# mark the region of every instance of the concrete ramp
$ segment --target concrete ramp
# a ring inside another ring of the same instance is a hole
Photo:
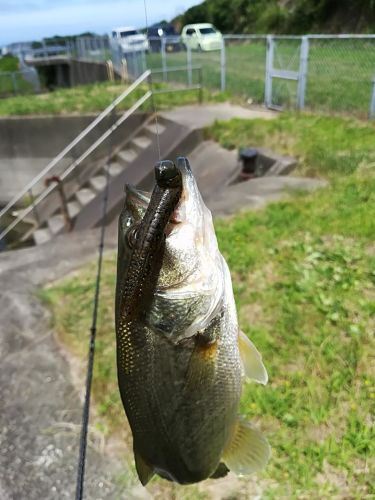
[[[191,152],[187,155],[201,193],[204,199],[208,199],[216,193],[226,187],[230,181],[239,171],[239,166],[237,160],[237,151],[229,151],[223,148],[217,143],[213,141],[203,141]]]

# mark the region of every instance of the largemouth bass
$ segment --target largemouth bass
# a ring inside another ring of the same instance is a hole
[[[246,377],[262,384],[267,384],[267,373],[259,353],[247,337],[239,330],[230,274],[226,263],[218,248],[211,214],[202,199],[187,159],[179,158],[176,166],[167,160],[155,166],[156,184],[152,195],[127,186],[124,206],[119,219],[118,263],[116,293],[116,324],[118,380],[122,400],[132,432],[136,469],[141,482],[144,486],[155,473],[166,479],[183,484],[194,483],[210,477],[219,477],[231,470],[241,475],[261,470],[269,459],[270,449],[266,440],[258,430],[237,416],[242,384]]]

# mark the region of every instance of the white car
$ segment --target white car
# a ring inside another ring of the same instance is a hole
[[[147,37],[134,27],[119,27],[113,29],[111,35],[112,35],[112,39],[117,41],[121,47],[124,52],[145,51],[149,51],[149,43]]]
[[[188,47],[193,50],[200,50],[204,51],[217,50],[221,49],[223,41],[223,36],[212,24],[206,23],[201,23],[197,24],[193,24],[185,25],[182,30],[181,35],[182,42]]]

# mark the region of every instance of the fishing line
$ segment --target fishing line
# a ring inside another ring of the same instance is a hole
[[[110,164],[112,152],[112,133],[109,138],[109,151],[106,166],[106,182],[103,201],[102,218],[97,268],[92,320],[90,331],[88,362],[85,387],[86,389],[82,417],[82,423],[80,439],[79,456],[76,487],[76,500],[82,500],[83,496],[87,443],[88,426],[89,420],[92,381],[95,351],[95,342],[97,329],[96,325],[97,321],[101,276],[105,234],[105,223],[108,201]],[[158,120],[155,101],[152,95],[152,103],[155,119],[157,153],[160,162],[161,158]],[[148,21],[146,0],[144,0],[144,4],[146,27],[146,32],[148,35]],[[152,78],[150,74],[151,91],[152,89]]]
[[[98,311],[100,287],[106,225],[106,220],[108,200],[110,171],[110,165],[112,154],[112,133],[109,138],[109,149],[107,161],[105,167],[105,171],[106,183],[104,193],[102,211],[102,218],[99,245],[96,281],[93,305],[93,312],[90,333],[88,360],[86,379],[86,388],[82,418],[82,422],[80,440],[79,456],[76,487],[76,500],[82,500],[83,496],[86,455],[88,427],[89,419],[91,390],[95,350],[96,328]],[[115,122],[115,114],[113,109],[112,115],[113,117],[113,122]]]
[[[160,162],[161,160],[160,141],[159,136],[159,132],[158,119],[156,106],[155,101],[153,94],[152,94],[151,98],[154,114],[155,120],[156,138],[157,152],[159,160]],[[145,24],[146,22],[146,35],[148,38],[148,22],[147,9],[146,0],[144,0]],[[152,74],[150,74],[150,78],[151,92],[152,90],[152,84],[153,86],[152,78]]]

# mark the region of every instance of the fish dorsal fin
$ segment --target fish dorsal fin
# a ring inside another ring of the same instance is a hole
[[[143,486],[147,486],[146,485],[154,475],[154,469],[146,463],[142,456],[139,454],[135,447],[134,446],[134,450],[135,464],[136,468],[139,479]]]
[[[266,439],[259,430],[252,426],[249,422],[238,419],[235,425],[234,433],[232,439],[223,452],[222,460],[230,470],[239,475],[248,474],[259,471],[264,468],[270,458],[271,450],[269,445]]]
[[[256,348],[243,331],[240,330],[238,339],[239,347],[240,354],[245,374],[248,379],[254,380],[257,382],[265,385],[268,381],[268,375],[265,367],[262,361],[261,355]]]

